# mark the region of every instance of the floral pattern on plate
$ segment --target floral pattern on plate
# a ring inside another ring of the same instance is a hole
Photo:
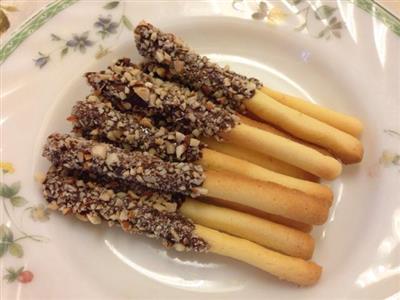
[[[400,167],[400,153],[391,150],[385,149],[387,150],[383,150],[381,156],[379,160],[380,164],[386,167],[394,166],[395,167]],[[384,131],[387,135],[393,138],[399,139],[400,141],[400,132],[393,130],[389,129]]]
[[[49,212],[46,206],[42,204],[34,206],[28,206],[29,202],[20,194],[21,186],[20,181],[14,181],[11,183],[4,182],[4,177],[14,173],[15,169],[12,163],[8,162],[0,162],[0,167],[2,174],[2,179],[0,183],[0,193],[2,209],[6,216],[6,221],[0,225],[0,259],[7,255],[17,258],[25,257],[24,244],[27,240],[38,242],[44,242],[49,240],[46,237],[39,235],[27,233],[22,227],[23,220],[28,212],[32,220],[44,222],[49,220]],[[17,280],[22,283],[29,283],[33,278],[33,273],[23,267],[16,268],[8,267],[3,275],[3,279],[10,283]],[[24,209],[20,213],[18,223],[16,212],[17,209]]]
[[[125,3],[120,1],[111,1],[102,6],[103,9],[107,11],[121,7],[121,11],[117,21],[114,20],[112,14],[103,15],[99,15],[97,19],[93,24],[93,29],[89,29],[79,34],[73,33],[69,39],[53,33],[50,38],[54,42],[58,44],[57,46],[48,52],[38,51],[38,57],[32,60],[34,61],[36,67],[43,68],[50,61],[55,52],[59,52],[60,57],[62,58],[71,52],[78,52],[85,55],[87,47],[92,47],[98,44],[98,49],[95,55],[95,59],[100,59],[112,51],[111,43],[105,44],[105,40],[114,35],[113,41],[117,40],[124,29],[132,30],[133,26],[130,20],[125,14]]]
[[[260,21],[265,21],[269,24],[274,25],[279,25],[285,22],[288,18],[293,17],[303,20],[293,28],[296,31],[306,33],[315,38],[323,38],[329,41],[332,37],[341,38],[341,30],[343,27],[343,23],[337,15],[336,17],[337,7],[333,5],[314,3],[302,0],[289,0],[288,3],[293,9],[289,9],[279,3],[273,2],[273,4],[261,1],[256,8],[251,8],[251,15],[252,19]],[[242,6],[244,0],[233,0],[232,7],[236,10],[245,12],[246,10]]]

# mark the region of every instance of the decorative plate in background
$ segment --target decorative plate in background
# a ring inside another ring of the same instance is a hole
[[[185,2],[135,1],[87,1],[61,0],[49,4],[18,29],[0,49],[1,73],[1,199],[0,246],[1,299],[8,299],[242,299],[278,298],[283,299],[396,299],[400,297],[400,189],[400,21],[369,0],[308,1],[302,0],[262,1],[189,1]],[[89,90],[81,76],[85,71],[102,69],[118,57],[127,56],[139,61],[131,30],[143,18],[165,30],[176,33],[202,54],[206,54],[219,63],[231,65],[232,69],[257,77],[272,87],[361,118],[366,126],[363,138],[365,157],[361,164],[347,167],[339,179],[330,183],[335,193],[335,201],[328,223],[312,231],[317,243],[314,260],[324,267],[323,277],[315,287],[299,288],[277,280],[262,272],[238,262],[208,254],[179,253],[162,248],[158,242],[143,237],[127,235],[117,229],[91,225],[47,211],[36,176],[45,171],[48,165],[40,156],[44,140],[51,131],[69,131],[66,119],[73,103],[85,96]]]

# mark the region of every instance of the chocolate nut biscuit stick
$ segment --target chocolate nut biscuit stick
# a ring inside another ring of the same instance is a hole
[[[128,152],[108,144],[99,143],[66,135],[54,134],[49,137],[42,154],[55,165],[74,170],[78,170],[100,176],[105,176],[115,180],[122,180],[133,185],[141,185],[145,187],[161,191],[191,196],[205,195],[241,204],[309,224],[321,224],[325,222],[328,216],[329,206],[326,202],[296,190],[288,189],[272,182],[261,181],[233,174],[209,170],[204,172],[201,166],[189,163],[181,163],[166,162],[154,156],[139,152]]]
[[[214,98],[220,103],[224,103],[234,109],[239,109],[243,106],[262,119],[304,140],[323,147],[327,149],[338,157],[345,163],[355,163],[361,161],[363,154],[363,148],[359,140],[347,133],[279,102],[262,92],[262,83],[256,79],[243,76],[225,69],[209,61],[207,57],[199,55],[185,45],[172,34],[164,33],[149,23],[141,22],[135,29],[135,38],[137,49],[142,56],[166,66],[174,78],[196,90],[201,90],[207,95]],[[330,113],[329,117],[336,118],[336,114]],[[349,119],[341,118],[338,122],[345,121]],[[349,128],[353,124],[347,124]]]
[[[214,105],[208,101],[206,97],[199,92],[194,92],[182,86],[155,78],[144,73],[128,60],[124,59],[119,61],[108,69],[97,73],[88,73],[87,78],[90,85],[94,88],[94,92],[102,95],[120,109],[130,111],[138,114],[142,113],[156,120],[160,120],[172,130],[177,130],[187,134],[192,134],[196,137],[203,136],[223,138],[236,145],[244,145],[305,170],[313,174],[326,179],[333,179],[339,175],[342,168],[340,163],[332,157],[323,154],[314,149],[280,136],[243,124],[239,124],[236,116],[228,110]]]
[[[321,272],[321,267],[312,262],[308,262],[302,259],[289,256],[267,249],[253,242],[216,231],[194,223],[177,211],[175,203],[156,193],[142,192],[136,193],[132,191],[122,192],[111,190],[94,182],[88,182],[64,175],[51,169],[43,185],[43,192],[50,208],[58,210],[64,214],[74,214],[81,220],[96,224],[106,221],[110,226],[115,225],[119,226],[128,233],[140,233],[163,240],[164,245],[180,251],[211,252],[230,257],[245,262],[280,278],[304,286],[315,284],[319,279]]]
[[[239,174],[256,179],[270,181],[292,189],[296,189],[305,193],[332,202],[332,193],[329,188],[317,183],[301,180],[276,173],[242,160],[234,158],[224,154],[207,149],[200,150],[198,140],[177,132],[170,133],[165,129],[159,134],[161,130],[152,126],[145,127],[140,124],[134,119],[132,114],[124,113],[114,109],[110,103],[100,101],[96,96],[90,96],[87,100],[78,102],[74,107],[70,119],[74,121],[74,131],[87,138],[96,139],[100,138],[101,141],[112,143],[117,146],[125,149],[134,150],[153,150],[152,152],[160,158],[166,158],[179,159],[183,156],[181,153],[189,152],[186,156],[186,160],[197,161],[207,169],[221,170]],[[169,147],[173,148],[172,154],[168,153]],[[190,146],[190,152],[186,151]]]

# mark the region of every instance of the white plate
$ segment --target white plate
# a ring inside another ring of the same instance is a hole
[[[4,243],[0,244],[1,276],[14,275],[9,268],[22,268],[20,277],[9,283],[2,278],[1,299],[181,299],[254,299],[277,298],[290,299],[399,298],[400,268],[400,173],[400,21],[368,0],[346,1],[265,1],[266,5],[248,1],[193,1],[181,2],[141,1],[113,2],[64,0],[54,2],[34,16],[1,47],[1,140],[1,168],[6,172],[0,181],[9,187],[1,201],[2,217],[0,230],[13,245],[3,253]],[[43,202],[39,185],[34,179],[36,172],[46,170],[47,164],[40,156],[44,138],[52,131],[69,129],[65,120],[74,102],[82,98],[89,90],[82,77],[83,72],[104,68],[114,59],[125,56],[138,60],[131,32],[126,28],[137,23],[143,18],[168,31],[175,32],[201,53],[221,63],[228,63],[237,71],[256,76],[270,86],[361,118],[366,128],[362,138],[366,152],[362,164],[346,167],[340,179],[330,183],[335,193],[335,203],[328,223],[313,231],[317,244],[314,260],[324,266],[323,276],[316,286],[302,289],[279,281],[262,272],[232,260],[209,255],[180,254],[163,249],[157,241],[124,234],[118,230],[92,226],[53,213],[49,215],[41,206]],[[102,27],[114,22],[103,40],[94,24],[100,15],[112,21],[102,21]],[[73,49],[77,42],[83,43],[87,47]],[[19,281],[28,281],[30,273],[35,277],[28,283]],[[16,185],[12,182],[21,182],[21,189]],[[370,17],[372,12],[381,19]]]

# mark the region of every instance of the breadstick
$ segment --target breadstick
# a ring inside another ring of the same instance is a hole
[[[261,89],[262,92],[268,95],[283,104],[307,115],[330,125],[338,129],[357,137],[361,134],[363,130],[363,126],[362,122],[358,119],[352,116],[337,112],[294,96],[288,95],[278,91],[272,89],[264,85]]]
[[[345,163],[355,163],[361,161],[363,154],[363,148],[361,142],[351,135],[338,129],[293,109],[280,103],[269,96],[257,90],[254,96],[249,100],[245,102],[246,108],[255,113],[264,120],[273,124],[281,128],[299,138],[312,143],[326,148]]]
[[[209,251],[221,255],[233,258],[251,265],[269,273],[281,279],[289,281],[302,286],[306,286],[315,284],[321,276],[322,268],[313,262],[308,262],[301,259],[284,255],[265,248],[252,242],[239,238],[234,237],[196,224],[195,232],[198,236],[204,239],[209,245]]]
[[[256,209],[281,216],[308,224],[323,224],[326,220],[328,216],[329,206],[326,202],[309,196],[299,191],[286,188],[274,183],[261,181],[233,174],[218,171],[208,170],[206,173],[206,178],[202,187],[208,191],[202,194],[204,195],[217,198],[251,207]]]
[[[262,119],[279,127],[297,137],[314,144],[324,147],[346,163],[352,163],[359,162],[362,158],[363,152],[361,143],[354,137],[331,126],[281,104],[259,90],[263,84],[256,79],[243,76],[223,68],[209,61],[207,57],[202,57],[185,45],[172,34],[166,34],[148,23],[142,22],[135,28],[135,39],[137,48],[140,54],[164,66],[170,74],[169,78],[180,81],[194,89],[202,91],[221,105],[225,105],[236,110],[242,110],[243,106]]]
[[[223,200],[216,198],[208,197],[200,197],[201,201],[209,204],[214,205],[225,207],[261,218],[289,227],[308,233],[312,231],[313,225],[307,224],[290,219],[280,216],[267,213],[247,206],[242,205],[238,203],[234,203],[229,201]]]
[[[219,152],[250,162],[275,172],[293,177],[310,181],[318,181],[318,177],[307,172],[301,169],[276,159],[272,157],[253,150],[242,147],[228,143],[224,141],[219,142],[214,139],[210,138],[202,138],[201,140],[211,149],[215,150]]]
[[[86,118],[80,113],[76,113],[77,109],[75,109],[74,116],[77,118],[76,121],[81,126],[80,130],[84,132],[87,131],[95,131],[101,136],[108,138],[114,131],[97,124],[98,122],[110,124],[115,122],[109,122],[114,121],[120,125],[118,128],[125,131],[124,128],[134,127],[136,124],[124,119],[124,114],[118,114],[112,110],[108,109],[101,103],[97,103],[98,100],[84,104],[78,104],[75,108],[84,108],[84,111],[89,113],[89,115],[93,117],[85,122]],[[79,151],[74,155],[72,151],[66,153],[51,155],[49,156],[65,159],[61,162],[71,164],[72,167],[75,160],[79,159],[78,155],[81,151],[83,153],[92,152],[92,148],[99,147],[99,145],[88,141],[62,137],[54,139],[55,143],[61,147],[72,147],[74,152]],[[104,152],[110,152],[108,155],[104,154],[104,158],[97,158],[96,164],[101,163],[101,159],[106,159],[105,164],[108,169],[107,160],[109,155],[115,155],[116,170],[119,170],[120,175],[116,175],[120,178],[134,182],[138,181],[137,176],[130,176],[130,172],[128,161],[134,161],[135,157],[131,158],[116,148],[102,145]],[[186,173],[178,171],[187,171],[194,168],[192,165],[186,164],[176,165],[163,163],[154,159],[153,163],[149,162],[148,166],[152,169],[161,170],[170,170],[172,166],[175,170],[176,174],[179,177]],[[145,183],[147,187],[155,188],[154,181],[158,182],[156,171],[152,176],[152,172],[149,170],[144,170],[143,181],[138,183],[144,184]],[[326,201],[330,201],[329,195],[326,195],[322,189],[318,194],[317,185],[313,186],[312,182],[310,186],[306,181],[304,186],[311,192],[311,196],[317,196]],[[212,151],[206,151],[203,163],[210,165],[216,165],[216,163],[221,157],[216,154],[212,155]],[[114,134],[112,140],[117,145],[124,145],[129,141],[124,137],[125,133],[118,134]],[[188,185],[182,181],[178,186],[177,191],[185,193],[185,189],[181,188]],[[294,197],[292,191],[289,190],[285,190],[285,197]],[[118,164],[119,161],[126,161],[122,170],[119,169]],[[101,112],[106,112],[106,116],[102,116],[98,109],[95,108],[100,104]],[[235,161],[230,163],[231,169],[236,170]],[[288,179],[282,178],[279,182],[286,184],[286,180],[290,182],[290,178]],[[251,166],[247,166],[247,173],[252,173]],[[92,167],[93,172],[99,172],[97,167]],[[98,125],[88,127],[85,123],[95,124]],[[169,188],[169,185],[165,185],[164,189],[168,187],[168,191],[173,192],[173,190]],[[114,117],[110,120],[107,116],[111,114]],[[137,157],[135,164],[141,162]],[[241,164],[246,167],[246,161]],[[265,174],[262,167],[260,171]],[[79,143],[82,147],[76,147]],[[191,179],[195,181],[199,179],[193,178]],[[266,185],[265,187],[271,189],[271,187]],[[88,162],[92,161],[89,156]],[[71,154],[68,158],[66,154]],[[197,176],[201,179],[201,174]],[[142,138],[141,140],[145,141],[147,140]],[[292,188],[294,185],[288,185]],[[144,157],[148,160],[151,158]],[[154,132],[158,132],[156,129]],[[126,173],[128,175],[122,175]],[[134,142],[132,145],[135,146]],[[265,178],[265,176],[260,178]]]
[[[91,96],[85,101],[80,101],[74,106],[71,117],[74,124],[74,132],[78,132],[83,136],[98,140],[110,142],[117,146],[133,151],[138,150],[151,151],[159,157],[165,160],[200,160],[201,165],[217,169],[223,169],[237,173],[243,171],[243,175],[249,176],[257,179],[271,181],[288,187],[297,189],[316,197],[329,200],[332,196],[331,192],[325,187],[321,185],[305,181],[299,181],[293,178],[274,173],[257,166],[208,149],[201,153],[200,147],[200,141],[184,135],[178,132],[170,132],[164,128],[159,129],[155,127],[147,128],[137,122],[139,121],[134,120],[131,114],[125,114],[113,109],[110,103],[102,102],[95,96]],[[174,151],[169,151],[169,146]],[[182,146],[182,152],[178,151]],[[226,163],[221,164],[222,160]]]
[[[315,197],[331,203],[333,195],[331,190],[326,186],[320,184],[299,179],[276,173],[246,161],[242,160],[208,149],[203,149],[200,163],[205,169],[218,170],[230,172],[240,175],[249,177],[254,179],[272,182],[293,189],[295,189]]]
[[[193,199],[187,198],[182,205],[179,210],[182,214],[197,223],[207,227],[225,232],[237,236],[241,237],[282,253],[292,256],[302,258],[307,260],[311,258],[314,248],[314,241],[311,236],[303,232],[247,214],[230,209],[204,203]]]
[[[239,116],[241,123],[260,129],[264,130],[268,132],[273,133],[282,137],[288,138],[294,140],[298,142],[300,142],[301,141],[292,136],[264,122],[257,121],[240,114],[237,115]]]
[[[163,127],[159,128],[153,126],[149,127],[149,124],[144,123],[145,119],[137,120],[135,115],[121,112],[113,108],[109,102],[94,95],[90,95],[85,101],[79,101],[74,105],[71,116],[67,119],[72,122],[74,126],[73,131],[86,138],[102,141],[106,141],[132,151],[140,150],[149,152],[156,155],[164,160],[177,161],[195,161],[200,158],[202,145],[198,140],[190,136],[181,133],[177,131],[169,131]],[[288,170],[289,175],[297,175],[308,180],[316,180],[314,176],[302,170],[271,158],[267,157],[264,161],[268,164],[267,167],[273,170],[283,173]],[[219,143],[214,139],[207,139],[209,144]],[[248,154],[254,157],[255,154]]]
[[[316,150],[322,153],[322,154],[331,156],[331,155],[327,150],[310,143],[304,141],[284,132],[264,122],[260,122],[255,120],[239,114],[240,121],[245,124],[256,128],[261,129],[274,134],[284,137],[296,142],[300,143]]]
[[[111,189],[112,183],[107,180],[101,184],[94,182],[87,182],[64,174],[64,170],[50,168],[43,186],[43,193],[51,209],[57,210],[64,214],[72,214],[82,221],[87,221],[96,225],[106,221],[110,227],[118,224],[126,233],[145,234],[151,237],[161,239],[166,247],[173,247],[178,251],[213,252],[235,258],[243,262],[247,262],[280,278],[301,285],[309,285],[318,279],[316,272],[322,269],[313,263],[274,252],[251,242],[246,243],[244,239],[237,238],[193,223],[176,211],[176,203],[172,199],[153,191],[139,190],[123,192],[118,192]],[[256,265],[254,258],[249,255],[260,255],[260,261]],[[236,250],[242,252],[235,254]],[[224,247],[221,243],[225,243]]]
[[[126,114],[113,109],[109,102],[103,102],[95,96],[91,95],[84,101],[80,101],[74,106],[71,117],[68,119],[74,123],[74,131],[85,137],[97,140],[109,142],[131,151],[140,150],[147,151],[151,151],[159,157],[165,160],[183,160],[190,161],[199,160],[201,156],[200,141],[191,137],[178,132],[169,132],[166,128],[146,127],[142,125],[130,114]],[[207,149],[207,155],[203,156],[202,163],[216,167],[218,159],[224,159],[224,156],[212,158],[219,154]],[[314,192],[318,192],[320,185],[307,182],[304,182],[305,188],[304,192],[312,192],[309,194],[323,198],[327,195],[322,192],[322,195]],[[285,176],[278,183],[283,183],[290,182],[292,178]],[[299,184],[293,186],[289,184],[288,187],[302,190]],[[240,165],[240,160],[235,160],[226,166],[237,164]],[[233,166],[230,171],[237,172],[237,167]],[[250,171],[251,166],[247,166],[250,175],[254,173]],[[255,165],[255,169],[264,170]],[[226,157],[228,162],[230,157]],[[307,185],[311,188],[307,190]]]
[[[285,138],[276,135],[244,124],[241,124],[236,126],[231,130],[221,135],[228,141],[236,145],[250,148],[288,163],[307,171],[319,177],[330,180],[335,178],[340,175],[342,168],[341,164],[333,158],[325,155],[313,149]]]
[[[283,187],[274,183],[255,180],[250,178],[237,176],[234,174],[211,171],[203,172],[202,166],[189,163],[178,163],[166,162],[154,156],[139,152],[127,152],[112,145],[99,143],[67,135],[53,134],[49,136],[43,152],[44,157],[48,158],[54,165],[85,172],[102,177],[107,177],[113,180],[123,181],[134,186],[140,186],[171,193],[177,193],[194,197],[202,194],[244,204],[267,212],[280,215],[311,224],[321,224],[326,220],[329,208],[325,202],[301,192]],[[233,186],[237,189],[238,185],[244,187],[230,199]]]
[[[270,214],[257,210],[253,210],[252,215],[269,220],[275,223],[281,224],[308,233],[312,231],[313,227],[312,225],[285,218],[281,216]]]
[[[71,117],[74,124],[74,132],[78,132],[83,136],[98,140],[110,142],[117,146],[133,151],[138,150],[151,151],[159,157],[165,160],[199,160],[202,155],[199,147],[200,141],[184,135],[178,132],[170,132],[164,128],[159,129],[155,127],[147,128],[137,122],[139,121],[134,120],[131,114],[125,114],[113,109],[110,103],[102,102],[95,96],[91,96],[85,101],[80,101],[74,106]],[[290,184],[294,179],[286,176],[281,177],[279,173],[274,176],[274,173],[257,166],[246,165],[246,162],[236,159],[230,160],[230,157],[223,154],[218,154],[211,150],[206,150],[200,162],[204,166],[210,166],[218,169],[222,169],[218,164],[223,160],[227,160],[221,167],[228,167],[227,171],[241,172],[240,165],[247,174],[254,175],[257,169],[259,174],[267,174],[263,176],[255,176],[255,179],[268,180],[293,188],[303,191],[311,195],[325,199],[331,197],[331,195],[327,195],[324,190],[318,189],[321,185],[316,184],[304,181],[299,181],[294,180],[294,185]],[[278,177],[277,181],[273,178]],[[180,152],[177,151],[182,148]]]
[[[87,78],[92,87],[116,105],[124,109],[124,104],[129,104],[130,112],[144,113],[157,119],[164,123],[168,123],[175,131],[179,129],[186,134],[213,136],[223,136],[227,137],[236,143],[241,143],[245,142],[247,147],[258,148],[265,153],[284,161],[288,161],[292,164],[323,178],[332,179],[340,173],[340,164],[330,157],[326,157],[315,150],[276,135],[242,124],[237,124],[237,116],[222,108],[218,107],[207,101],[207,97],[176,84],[165,82],[145,74],[128,60],[124,59],[119,61],[105,72],[93,73],[87,73]],[[245,127],[247,137],[242,136],[237,132],[243,132]],[[286,147],[285,151],[276,151],[279,146]],[[121,90],[121,85],[128,85],[127,89]],[[259,139],[268,139],[260,142]],[[314,167],[317,162],[319,167]],[[274,144],[280,141],[279,145]]]

